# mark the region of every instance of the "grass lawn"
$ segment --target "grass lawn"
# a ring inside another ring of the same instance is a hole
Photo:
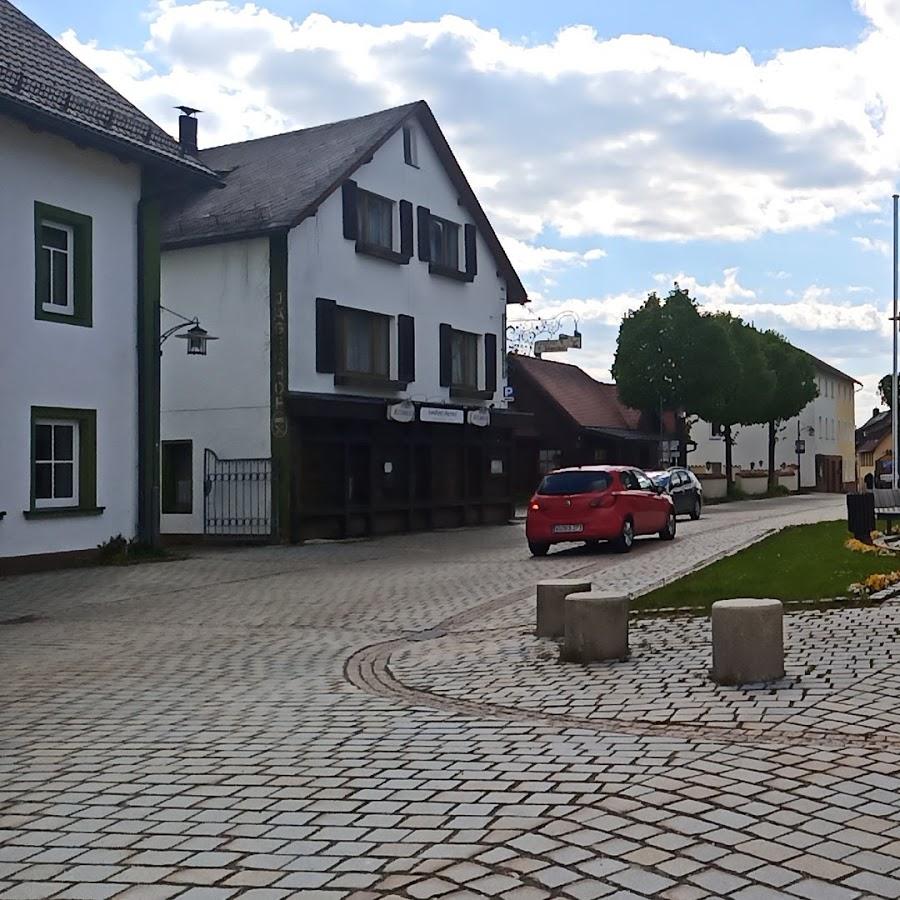
[[[792,601],[805,601],[845,596],[849,585],[871,574],[900,569],[900,556],[885,557],[846,550],[843,545],[848,537],[846,522],[842,520],[786,528],[748,548],[633,601],[632,607],[637,610],[670,607],[693,607],[708,609],[715,600],[737,597],[764,597]]]

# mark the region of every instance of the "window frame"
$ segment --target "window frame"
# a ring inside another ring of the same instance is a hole
[[[448,219],[431,214],[429,218],[429,241],[430,261],[433,266],[459,272],[459,246],[461,225]],[[451,245],[447,238],[448,231],[448,226],[453,232],[455,240],[452,244],[455,247],[454,260],[448,260],[443,253]],[[442,252],[439,256],[435,254],[435,244],[433,240],[433,230],[435,225],[440,226],[441,230],[440,248]]]
[[[82,515],[96,515],[104,512],[104,507],[97,505],[97,435],[96,410],[89,409],[32,406],[30,413],[30,507],[22,513],[27,518]],[[36,425],[49,421],[59,423],[77,423],[77,451],[73,445],[73,456],[77,457],[73,472],[73,498],[67,498],[68,504],[47,504],[36,499]]]
[[[41,234],[41,253],[43,266],[43,251],[47,250],[50,254],[50,268],[46,282],[49,292],[49,299],[41,302],[43,311],[58,315],[72,316],[75,312],[74,260],[76,240],[74,228],[68,224],[47,219],[41,219],[40,224],[41,233],[46,228],[53,228],[66,234],[67,245],[65,250],[46,246],[43,241],[43,234]],[[53,301],[54,278],[52,274],[54,265],[54,254],[64,253],[66,258],[66,304],[58,304]]]
[[[34,202],[34,285],[35,319],[84,327],[92,327],[92,217],[39,201]],[[69,306],[63,308],[45,301],[43,286],[48,283],[50,274],[44,260],[42,230],[44,224],[71,231],[71,242],[68,264],[71,268],[71,280],[69,294]]]
[[[193,441],[188,439],[161,440],[160,449],[160,510],[163,515],[187,515],[193,513],[193,490],[194,482],[193,459]],[[190,474],[189,485],[189,498],[182,508],[178,508],[177,491],[177,481],[173,480],[171,484],[171,494],[167,489],[167,478],[171,467],[167,465],[166,450],[176,447],[188,447],[188,469]]]
[[[336,315],[335,331],[336,343],[335,376],[363,377],[387,381],[390,377],[391,365],[390,316],[384,314],[352,307],[338,306],[335,311]],[[350,369],[347,365],[347,320],[351,317],[365,317],[371,325],[378,323],[378,328],[370,328],[370,352],[374,367],[368,370]],[[380,354],[379,342],[383,343],[383,353],[384,371],[376,370],[373,363]],[[377,334],[380,329],[381,335]]]
[[[358,242],[366,247],[372,247],[390,251],[394,251],[394,223],[396,202],[391,199],[370,191],[358,187],[357,197]],[[371,240],[367,225],[370,221],[369,208],[369,203],[386,205],[389,209],[389,230],[388,243],[383,243],[379,241]]]
[[[75,419],[59,419],[37,418],[33,423],[35,438],[32,456],[34,487],[34,509],[49,509],[71,507],[78,507],[79,501],[79,421]],[[55,496],[57,465],[72,464],[72,493],[68,496],[59,497]],[[56,429],[66,427],[72,428],[71,457],[66,459],[56,459]],[[47,498],[38,497],[36,487],[38,465],[49,465],[51,470],[51,497]],[[39,427],[50,427],[52,431],[50,457],[45,459],[38,459],[36,434]]]
[[[402,133],[404,160],[405,164],[415,168],[419,168],[418,154],[417,149],[417,134],[415,129],[412,125],[408,124],[403,126]]]
[[[451,374],[450,389],[478,390],[479,366],[479,334],[453,328],[451,332],[451,345],[450,349],[451,363]],[[467,349],[466,357],[471,355],[472,381],[457,380],[455,363],[456,357],[455,347],[458,339],[462,339],[470,345]]]

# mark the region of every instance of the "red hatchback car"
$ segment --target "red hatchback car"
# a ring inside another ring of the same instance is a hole
[[[610,540],[620,552],[629,552],[637,535],[657,533],[662,540],[673,540],[676,532],[675,510],[671,497],[653,484],[643,471],[632,467],[618,466],[588,466],[554,471],[544,477],[529,504],[526,523],[526,535],[531,553],[536,556],[544,556],[552,543],[585,541],[588,545]]]

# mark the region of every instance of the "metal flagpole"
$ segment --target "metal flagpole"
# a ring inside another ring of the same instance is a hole
[[[895,490],[898,486],[898,412],[897,408],[898,402],[898,201],[900,195],[894,193],[893,198],[893,305],[892,328],[893,346],[892,369],[892,401],[891,405],[892,419],[892,470],[891,485]]]

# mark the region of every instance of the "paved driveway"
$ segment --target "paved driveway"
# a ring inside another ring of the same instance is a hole
[[[0,895],[18,897],[282,897],[573,897],[900,897],[900,814],[893,712],[897,658],[892,610],[843,612],[796,621],[797,647],[818,653],[816,679],[799,665],[791,682],[764,693],[717,692],[695,674],[703,659],[701,623],[638,626],[646,652],[621,681],[602,668],[572,670],[555,665],[552,646],[530,637],[534,581],[575,572],[630,590],[651,585],[743,545],[779,525],[841,516],[842,498],[811,496],[711,508],[698,523],[683,522],[676,542],[642,541],[628,557],[575,548],[530,560],[520,526],[417,535],[348,544],[203,552],[186,561],[0,579],[0,620],[19,622],[0,626]]]

